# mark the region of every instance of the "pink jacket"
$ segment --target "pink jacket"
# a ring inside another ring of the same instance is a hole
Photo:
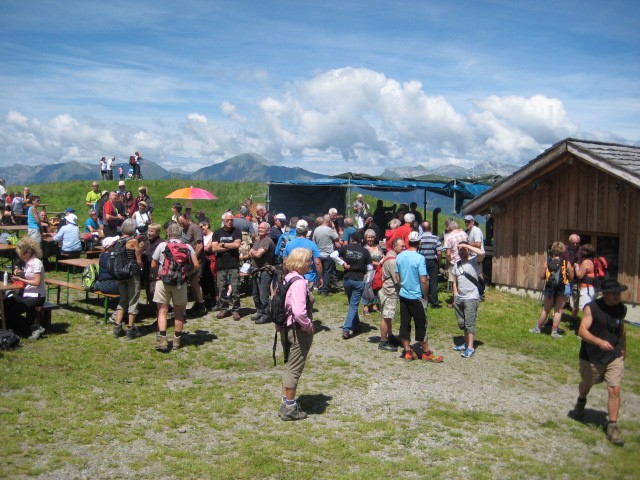
[[[296,323],[300,325],[301,329],[307,333],[313,333],[313,325],[311,316],[311,312],[307,312],[307,282],[302,275],[296,272],[290,272],[285,277],[285,281],[289,281],[293,276],[302,278],[292,283],[287,293],[285,300],[285,306],[287,313],[287,326],[292,326]]]

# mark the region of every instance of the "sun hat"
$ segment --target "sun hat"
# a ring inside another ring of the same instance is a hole
[[[121,180],[120,182],[119,180],[118,186],[126,186],[126,185],[125,181]]]
[[[600,282],[600,286],[597,290],[603,293],[619,293],[628,290],[628,287],[619,283],[616,279],[612,278],[605,278]]]
[[[73,213],[68,213],[65,216],[66,223],[77,224],[77,216]]]
[[[420,236],[419,232],[413,231],[409,233],[408,240],[411,243],[415,243],[420,241]]]

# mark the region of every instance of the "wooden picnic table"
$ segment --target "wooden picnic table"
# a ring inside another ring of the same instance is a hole
[[[0,313],[2,325],[2,329],[6,329],[6,322],[4,304],[4,291],[19,290],[24,287],[13,283],[5,285],[0,281]]]
[[[2,259],[2,266],[4,269],[7,265],[8,261],[11,261],[11,268],[13,271],[13,262],[15,258],[16,246],[8,244],[0,244],[0,256],[8,258],[6,261]]]
[[[78,267],[84,270],[88,265],[92,264],[99,265],[99,258],[73,258],[71,259],[62,259],[57,262],[61,264],[67,265],[67,305],[69,302],[69,288],[72,267]]]
[[[27,225],[0,225],[0,230],[11,232],[15,232],[17,237],[19,237],[20,233],[20,232],[25,231],[28,229]]]

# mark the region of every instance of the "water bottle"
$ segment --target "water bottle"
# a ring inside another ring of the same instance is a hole
[[[3,281],[4,285],[8,285],[9,281],[9,275],[7,271],[4,272]]]

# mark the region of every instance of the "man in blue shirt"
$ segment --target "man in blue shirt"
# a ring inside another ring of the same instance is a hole
[[[317,283],[318,288],[322,288],[323,282],[323,274],[322,265],[320,261],[320,253],[316,244],[311,240],[307,239],[308,228],[308,224],[304,219],[300,219],[296,224],[296,238],[287,243],[284,251],[283,258],[285,258],[296,248],[301,247],[310,250],[312,254],[310,269],[304,276],[307,281],[310,292],[313,288],[314,283]],[[283,273],[285,273],[283,268]]]
[[[427,322],[425,309],[423,302],[427,295],[428,283],[428,277],[425,257],[416,251],[420,243],[420,233],[411,231],[408,237],[409,243],[409,248],[396,256],[396,273],[401,287],[399,294],[401,317],[399,333],[404,349],[403,357],[407,362],[416,359],[417,355],[412,351],[410,342],[411,330],[411,318],[415,324],[415,340],[420,344],[423,353],[420,359],[431,362],[440,363],[445,359],[441,356],[437,356],[429,349],[427,335]]]

